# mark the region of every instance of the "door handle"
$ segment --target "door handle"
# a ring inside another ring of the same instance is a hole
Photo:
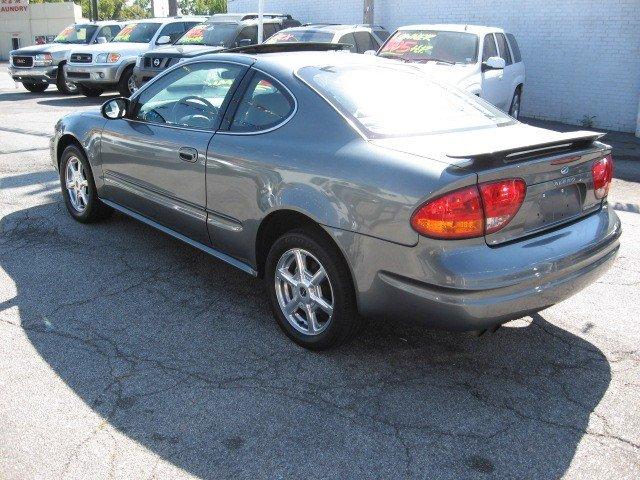
[[[198,153],[195,148],[187,147],[181,147],[178,151],[178,155],[181,160],[192,163],[196,162],[198,158]]]

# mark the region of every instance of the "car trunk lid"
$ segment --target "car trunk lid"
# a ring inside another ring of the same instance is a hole
[[[467,132],[453,132],[415,138],[374,140],[378,145],[431,158],[448,163],[452,169],[476,172],[479,183],[492,182],[504,179],[520,178],[525,181],[527,188],[524,200],[518,211],[508,224],[497,232],[485,235],[486,244],[493,246],[536,234],[576,220],[600,208],[602,201],[595,196],[591,168],[594,162],[611,152],[609,147],[597,141],[603,135],[595,132],[582,131],[565,133],[551,131],[520,124],[489,129],[477,129]]]

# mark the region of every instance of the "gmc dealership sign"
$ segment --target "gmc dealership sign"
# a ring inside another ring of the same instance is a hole
[[[28,0],[0,0],[0,13],[9,15],[16,14],[26,14],[28,9]]]

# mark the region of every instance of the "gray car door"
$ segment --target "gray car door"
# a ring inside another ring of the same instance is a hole
[[[132,100],[131,110],[126,118],[106,121],[101,138],[101,155],[105,187],[103,197],[202,243],[209,244],[206,226],[206,206],[205,171],[208,145],[219,125],[230,99],[246,71],[246,66],[234,63],[203,61],[178,67],[145,87]]]

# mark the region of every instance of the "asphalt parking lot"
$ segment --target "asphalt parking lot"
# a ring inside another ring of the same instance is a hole
[[[107,98],[63,97],[53,88],[35,95],[12,83],[2,64],[0,78],[0,479],[101,478],[439,478],[640,478],[640,306],[640,141],[628,135],[611,135],[620,152],[610,200],[624,222],[621,252],[613,268],[599,281],[572,298],[537,315],[512,322],[494,334],[481,337],[431,331],[389,320],[370,320],[364,332],[351,344],[329,353],[311,353],[296,346],[280,333],[268,310],[260,282],[192,248],[119,214],[95,226],[76,224],[64,210],[56,173],[50,165],[47,139],[60,115],[97,106]]]

